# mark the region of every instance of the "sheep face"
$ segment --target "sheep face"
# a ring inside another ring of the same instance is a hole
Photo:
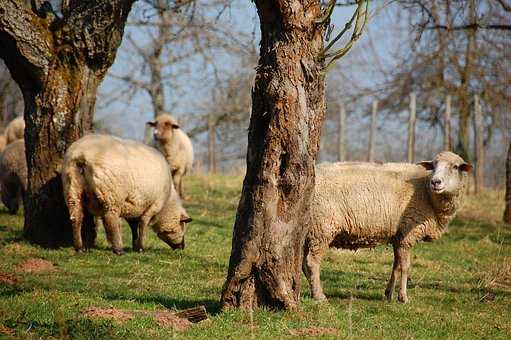
[[[157,224],[154,228],[159,238],[170,246],[173,250],[180,249],[184,249],[185,245],[185,238],[186,224],[193,220],[187,215],[185,211],[182,211],[179,216],[175,218],[165,222]]]
[[[155,121],[145,123],[150,126],[154,129],[153,135],[155,140],[160,141],[168,140],[172,139],[173,134],[175,129],[179,129],[180,127],[175,119],[169,115],[165,114],[157,117]]]
[[[467,174],[472,169],[472,165],[467,163],[459,156],[451,152],[441,152],[431,161],[420,162],[419,164],[428,170],[432,171],[428,185],[431,192],[438,195],[457,195],[466,186]]]

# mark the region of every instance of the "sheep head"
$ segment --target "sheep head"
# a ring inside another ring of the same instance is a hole
[[[439,153],[433,160],[420,162],[417,164],[423,166],[426,170],[431,171],[429,183],[428,183],[431,193],[438,195],[457,195],[466,187],[467,177],[467,173],[472,170],[472,165],[464,161],[461,157],[454,153],[446,151]]]
[[[180,127],[175,118],[174,118],[168,114],[163,114],[158,116],[154,121],[145,123],[150,126],[154,129],[153,136],[156,141],[160,141],[171,140],[174,134],[174,130],[179,129]]]

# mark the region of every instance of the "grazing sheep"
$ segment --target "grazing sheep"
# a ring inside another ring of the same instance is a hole
[[[5,150],[0,157],[0,182],[1,198],[3,203],[11,214],[15,214],[18,210],[20,202],[27,188],[27,166],[25,154],[25,144],[23,139],[20,139],[6,146]]]
[[[183,197],[183,189],[182,178],[192,169],[193,159],[193,147],[189,138],[186,134],[180,127],[175,119],[171,116],[167,114],[163,114],[158,116],[154,122],[147,122],[146,124],[154,128],[154,136],[158,149],[162,152],[171,168],[174,185],[181,197]]]
[[[467,173],[473,167],[456,154],[449,152],[442,152],[431,161],[422,162],[418,165],[390,163],[380,165],[368,163],[345,164],[341,163],[321,165],[317,167],[315,191],[311,205],[311,219],[309,231],[306,238],[303,269],[310,285],[312,298],[319,300],[327,299],[323,293],[320,280],[320,267],[322,256],[328,247],[351,249],[371,248],[381,244],[392,244],[394,249],[394,262],[390,278],[385,293],[387,299],[391,299],[394,292],[396,277],[401,270],[401,283],[398,298],[401,302],[408,302],[406,289],[410,258],[410,248],[421,240],[432,241],[441,237],[448,225],[462,205],[467,181]]]
[[[5,148],[7,144],[6,143],[6,137],[4,133],[1,133],[0,136],[0,153],[2,153]]]
[[[9,123],[6,128],[4,133],[6,137],[6,145],[8,145],[13,142],[19,139],[23,139],[24,137],[25,122],[23,117],[18,117],[9,122]]]
[[[173,186],[169,167],[163,156],[156,150],[141,143],[106,135],[90,134],[76,141],[70,146],[65,155],[62,170],[62,179],[66,203],[68,207],[73,228],[74,247],[78,251],[82,250],[81,228],[85,212],[101,218],[114,253],[123,254],[123,248],[120,227],[120,217],[126,218],[131,228],[133,239],[133,250],[142,251],[145,230],[148,225],[157,233],[158,237],[174,249],[183,249],[185,244],[184,239],[185,225],[192,220],[187,214]]]

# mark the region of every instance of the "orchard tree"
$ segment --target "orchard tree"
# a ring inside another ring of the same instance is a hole
[[[325,73],[334,62],[345,54],[362,32],[367,16],[367,2],[358,0],[356,12],[343,30],[325,48],[323,41],[336,1],[331,1],[322,8],[320,0],[255,0],[261,29],[260,55],[252,96],[252,111],[249,128],[247,158],[247,168],[233,232],[232,250],[226,282],[222,294],[221,303],[224,308],[237,307],[250,309],[259,306],[268,306],[274,308],[296,308],[299,299],[304,240],[306,235],[310,201],[315,182],[315,162],[318,152],[322,124],[325,117]],[[355,26],[346,46],[336,51],[332,51],[333,46],[354,22]]]
[[[25,236],[33,242],[52,247],[69,244],[71,240],[71,230],[68,213],[63,197],[59,171],[63,156],[68,146],[92,127],[97,88],[112,64],[121,41],[126,20],[134,0],[63,0],[57,13],[47,1],[0,0],[0,55],[23,93],[24,105],[26,153],[28,170],[28,186],[25,201]],[[87,224],[89,245],[94,228],[91,220]]]

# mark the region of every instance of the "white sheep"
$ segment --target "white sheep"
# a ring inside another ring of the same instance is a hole
[[[176,120],[171,116],[167,114],[162,114],[157,117],[154,122],[147,122],[146,124],[154,128],[154,138],[158,149],[162,152],[171,168],[174,185],[181,197],[183,197],[183,186],[182,181],[184,176],[192,169],[193,159],[193,146],[188,136],[180,127]]]
[[[6,142],[6,138],[5,133],[1,133],[0,136],[0,153],[2,153],[5,148],[7,144]]]
[[[163,156],[156,150],[141,143],[106,135],[90,134],[74,142],[66,152],[62,168],[62,179],[65,199],[68,207],[73,228],[74,247],[78,252],[83,249],[81,228],[85,212],[101,218],[114,253],[123,254],[120,226],[120,217],[125,218],[131,227],[133,239],[133,250],[142,252],[145,229],[149,224],[156,233],[158,237],[174,249],[184,249],[185,224],[192,220],[187,214],[173,186],[169,167]]]
[[[20,201],[21,201],[27,188],[27,166],[25,154],[25,144],[23,139],[19,139],[8,145],[6,147],[0,157],[0,184],[1,198],[3,203],[11,214],[15,214],[18,210]]]
[[[7,125],[4,133],[6,137],[6,145],[8,145],[13,142],[19,139],[23,139],[24,137],[24,133],[25,125],[24,118],[21,116],[16,118],[9,122],[9,124]]]
[[[311,219],[308,233],[306,237],[303,270],[309,282],[312,298],[319,300],[325,300],[320,281],[320,267],[322,256],[328,247],[350,249],[371,248],[381,244],[392,244],[394,249],[394,260],[392,272],[385,293],[386,297],[390,300],[393,294],[397,275],[401,270],[401,283],[398,298],[401,302],[408,302],[406,287],[410,262],[410,248],[420,240],[431,241],[438,239],[445,231],[448,225],[462,205],[464,199],[467,180],[467,173],[473,167],[456,154],[449,152],[442,152],[431,161],[422,162],[418,165],[393,163],[382,164],[360,163],[345,164],[341,163],[319,165],[317,168],[315,189],[311,205]]]

